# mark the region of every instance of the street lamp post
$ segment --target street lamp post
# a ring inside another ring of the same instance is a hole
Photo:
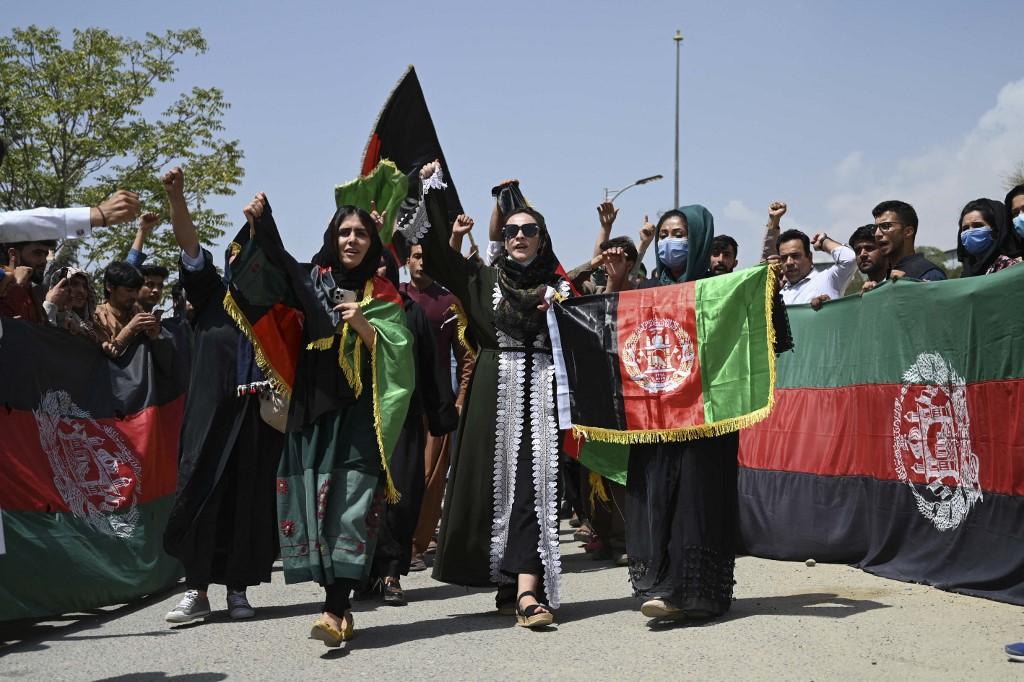
[[[675,172],[674,199],[673,208],[678,208],[680,204],[679,191],[679,150],[680,130],[679,126],[680,116],[680,47],[683,40],[683,36],[678,28],[673,38],[676,45],[676,85],[675,118],[675,140],[674,163]]]
[[[611,190],[606,187],[605,190],[605,201],[608,202],[614,203],[616,198],[627,190],[633,187],[662,179],[662,175],[659,174],[643,178],[642,178],[619,190]]]

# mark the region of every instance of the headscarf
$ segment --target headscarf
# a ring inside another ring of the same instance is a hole
[[[1003,202],[985,198],[980,198],[967,203],[961,212],[957,225],[957,256],[963,267],[962,277],[984,275],[1001,253],[1002,245],[1006,242],[1008,229],[1006,220],[1007,210]],[[992,231],[993,243],[984,253],[974,255],[968,252],[959,238],[960,230],[964,216],[972,211],[979,211]]]
[[[349,205],[339,207],[330,221],[323,235],[323,243],[320,250],[312,259],[312,263],[318,266],[323,274],[329,272],[336,286],[345,289],[360,292],[368,280],[372,279],[379,265],[379,259],[384,247],[375,225],[370,215],[362,209]],[[342,222],[351,215],[356,215],[369,233],[371,241],[363,260],[353,269],[348,269],[342,264],[338,247],[338,231]]]
[[[65,266],[67,267],[58,268],[50,272],[45,281],[47,292],[55,287],[65,278],[70,279],[74,277],[82,277],[86,283],[87,299],[84,308],[81,312],[77,311],[72,311],[84,322],[91,323],[96,306],[96,296],[87,273],[72,266]]]
[[[524,207],[504,216],[504,220],[521,213],[529,214],[538,223],[540,243],[536,257],[528,265],[523,265],[511,258],[503,248],[501,255],[495,263],[498,273],[498,285],[503,297],[496,308],[495,323],[497,329],[527,344],[547,328],[545,313],[537,308],[543,301],[547,287],[556,285],[559,278],[557,272],[559,262],[554,252],[543,215],[532,208]]]
[[[657,225],[654,245],[656,264],[654,276],[663,284],[671,284],[699,279],[705,276],[710,268],[711,245],[714,237],[713,215],[703,205],[688,205],[675,210],[671,210],[662,215]],[[673,216],[683,218],[687,226],[687,236],[689,248],[686,267],[677,280],[670,270],[658,257],[658,244],[660,240],[660,230],[665,221]]]
[[[1005,237],[1000,246],[1002,255],[1012,258],[1024,256],[1024,239],[1014,231],[1011,212],[1012,210],[1012,200],[1016,197],[1024,194],[1024,184],[1016,186],[1007,193],[1004,202],[1006,214],[1006,227]]]
[[[320,305],[330,317],[333,325],[337,326],[341,320],[340,313],[333,310],[337,303],[334,295],[338,289],[354,291],[359,299],[366,282],[373,278],[379,265],[380,257],[385,248],[373,220],[365,210],[349,205],[343,205],[337,209],[324,232],[322,245],[319,251],[311,260],[313,266],[310,274],[314,290]],[[356,215],[370,236],[370,244],[361,262],[354,268],[348,269],[342,263],[338,246],[338,232],[341,224],[348,216]]]

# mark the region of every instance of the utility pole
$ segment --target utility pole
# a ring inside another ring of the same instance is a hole
[[[674,198],[673,209],[680,207],[679,187],[680,185],[679,178],[679,151],[680,129],[680,47],[684,37],[678,29],[673,38],[676,45],[676,85],[675,118],[675,140],[674,163],[675,172],[674,185]]]

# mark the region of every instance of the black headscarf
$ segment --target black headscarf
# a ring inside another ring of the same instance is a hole
[[[543,215],[531,207],[517,208],[503,218],[507,221],[512,216],[522,213],[530,215],[538,225],[540,242],[536,257],[528,265],[523,265],[510,258],[504,250],[495,265],[498,271],[498,284],[503,297],[496,310],[495,323],[497,329],[525,343],[529,343],[546,328],[546,314],[537,308],[543,301],[547,286],[555,286],[558,282],[559,261],[555,255]]]
[[[379,259],[384,247],[373,220],[365,210],[349,205],[339,207],[330,221],[324,233],[321,249],[312,259],[313,264],[319,266],[322,270],[329,269],[336,286],[344,289],[360,292],[368,280],[372,279],[379,265]],[[342,264],[338,247],[338,234],[339,228],[344,219],[355,214],[370,235],[371,243],[363,259],[358,266],[350,270]]]
[[[957,256],[963,267],[962,277],[984,275],[1000,254],[1007,237],[1008,227],[1006,222],[1007,212],[1003,202],[985,198],[980,198],[967,203],[961,212],[957,225]],[[993,244],[983,253],[974,255],[967,251],[960,240],[960,229],[964,216],[972,211],[977,211],[981,213],[986,223],[992,230]]]
[[[1000,245],[1002,254],[1010,258],[1012,258],[1024,256],[1024,238],[1016,232],[1013,226],[1012,205],[1012,200],[1018,196],[1024,195],[1024,184],[1016,186],[1008,192],[1004,200],[1006,215],[1006,224],[1007,228],[1004,241]]]

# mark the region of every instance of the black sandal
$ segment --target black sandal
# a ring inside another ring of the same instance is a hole
[[[546,604],[540,603],[537,594],[531,591],[527,591],[520,594],[517,599],[516,606],[517,625],[528,628],[537,628],[551,625],[554,621],[553,615]],[[520,601],[526,596],[531,596],[538,600],[538,603],[532,604],[524,608],[520,608]]]
[[[407,603],[404,593],[399,581],[397,579],[393,581],[385,581],[383,585],[383,599],[384,603],[396,606],[405,606]]]

